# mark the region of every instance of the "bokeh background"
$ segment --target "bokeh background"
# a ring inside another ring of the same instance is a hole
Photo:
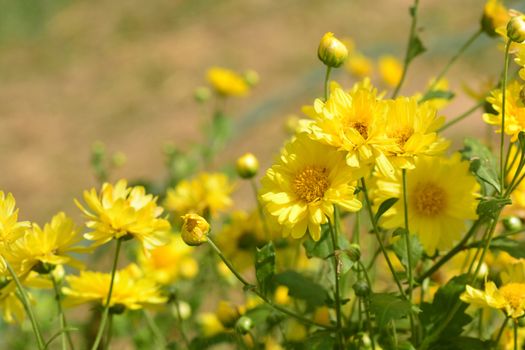
[[[193,98],[193,89],[206,83],[205,72],[208,67],[216,65],[242,70],[253,69],[260,73],[260,83],[248,97],[229,101],[228,111],[234,120],[237,133],[217,162],[216,167],[232,162],[244,152],[251,151],[259,157],[263,166],[268,166],[286,136],[282,126],[289,114],[301,115],[301,107],[321,95],[324,69],[316,57],[317,46],[323,33],[331,31],[341,38],[351,37],[360,51],[373,58],[387,53],[403,59],[410,22],[408,8],[413,1],[397,0],[316,0],[312,1],[298,0],[157,0],[151,1],[127,0],[0,0],[0,189],[14,193],[23,218],[43,222],[60,209],[77,216],[72,199],[96,184],[89,162],[91,144],[98,140],[104,142],[110,152],[121,151],[127,154],[128,162],[111,176],[113,180],[121,177],[161,180],[165,175],[163,148],[167,142],[183,149],[203,138],[200,129],[210,115],[211,108],[197,104]],[[422,0],[420,6],[419,32],[428,51],[413,62],[402,93],[408,95],[424,88],[427,82],[478,28],[484,0]],[[501,69],[502,54],[497,50],[494,40],[484,36],[475,43],[449,73],[451,87],[458,96],[442,113],[448,117],[454,117],[474,105],[461,90],[465,84],[475,88],[483,85],[489,76],[495,80]],[[478,112],[446,133],[450,136],[485,135]],[[354,81],[342,68],[333,75],[347,87]],[[510,7],[524,6],[516,1],[505,3]],[[237,196],[242,199],[244,190],[241,184]]]

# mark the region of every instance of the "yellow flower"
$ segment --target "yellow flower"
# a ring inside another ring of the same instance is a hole
[[[79,202],[75,200],[77,205],[89,220],[85,225],[93,231],[83,235],[86,239],[95,241],[95,245],[101,245],[113,239],[118,239],[128,235],[137,239],[146,251],[165,244],[167,235],[171,227],[167,220],[159,217],[164,210],[156,204],[157,198],[145,193],[145,188],[139,185],[128,189],[126,180],[120,180],[114,185],[107,183],[103,184],[100,194],[94,189],[84,192],[84,199],[87,204],[88,208],[84,208]]]
[[[406,177],[407,181],[408,219],[411,233],[418,235],[421,242],[427,253],[433,254],[436,249],[445,250],[451,248],[456,240],[460,239],[465,227],[466,220],[477,218],[476,210],[480,187],[469,171],[469,163],[460,160],[460,154],[455,154],[449,159],[438,157],[421,157],[416,160],[414,169],[407,171]],[[398,172],[395,180],[387,178],[377,180],[377,186],[378,196],[376,200],[377,205],[387,198],[399,198],[392,208],[383,215],[381,224],[386,228],[404,227],[404,211],[402,185],[402,175]]]
[[[164,204],[167,209],[181,215],[192,212],[206,217],[208,213],[214,216],[224,211],[232,205],[232,200],[229,196],[233,190],[233,186],[226,175],[221,173],[203,173],[198,174],[192,181],[184,180],[178,183],[176,187],[167,191],[167,195]]]
[[[202,244],[206,242],[208,233],[210,229],[210,225],[205,219],[198,215],[190,213],[185,215],[181,217],[183,222],[181,232],[181,236],[185,243],[191,246],[197,246]]]
[[[138,259],[144,274],[151,278],[158,283],[164,285],[175,282],[179,278],[192,278],[196,276],[199,270],[198,262],[192,256],[194,249],[183,242],[182,237],[178,234],[170,235],[168,244],[164,246],[158,247],[150,251],[149,257],[139,251]]]
[[[277,286],[274,293],[274,297],[275,303],[282,305],[286,305],[290,303],[291,299],[289,295],[289,288],[285,286],[281,285],[280,285],[278,286]]]
[[[380,75],[382,79],[388,86],[393,87],[397,86],[400,80],[402,75],[403,67],[399,60],[393,56],[387,55],[379,58],[378,64],[379,68]]]
[[[377,90],[371,86],[369,80],[365,79],[364,81],[355,85],[349,94],[333,83],[330,96],[326,103],[319,99],[315,100],[314,105],[302,108],[304,112],[314,120],[302,122],[301,130],[309,134],[311,138],[335,147],[346,152],[346,161],[349,166],[356,168],[362,168],[371,165],[375,162],[384,173],[393,172],[392,166],[386,158],[386,154],[390,152],[394,141],[388,139],[385,133],[387,104],[377,96]]]
[[[0,289],[0,307],[4,321],[8,323],[17,323],[21,324],[25,317],[25,312],[24,307],[20,300],[16,294],[16,286],[14,282],[11,282],[6,285]]]
[[[153,280],[142,276],[137,266],[133,264],[125,268],[116,272],[114,282],[112,294],[110,302],[110,307],[124,307],[131,310],[140,309],[144,307],[150,307],[165,303],[168,299],[160,294],[159,288]],[[69,275],[65,277],[70,287],[63,287],[62,291],[65,296],[64,305],[71,306],[92,302],[99,303],[105,305],[109,291],[111,278],[111,274],[88,271],[82,271],[79,276]]]
[[[511,142],[515,142],[517,140],[519,132],[525,130],[525,107],[523,102],[520,97],[521,85],[518,81],[514,80],[507,85],[506,96],[505,125],[505,133],[511,136]],[[502,89],[497,88],[491,91],[490,95],[487,100],[498,114],[485,113],[483,116],[484,121],[489,124],[494,125],[501,126],[502,111]],[[496,132],[501,132],[501,127],[499,127]]]
[[[437,130],[444,122],[444,117],[438,117],[435,109],[427,102],[419,104],[417,97],[400,97],[396,99],[388,101],[387,125],[386,132],[387,136],[395,141],[395,151],[390,154],[389,160],[398,167],[408,169],[413,168],[415,158],[421,155],[433,156],[443,153],[448,147],[450,143],[436,134]]]
[[[204,337],[211,337],[215,335],[225,331],[223,326],[215,313],[203,313],[198,315],[197,322],[201,330]]]
[[[16,203],[12,194],[8,192],[7,197],[2,190],[0,192],[0,246],[11,243],[22,236],[26,229],[30,227],[30,223],[28,221],[18,222],[18,209],[15,208]]]
[[[230,221],[226,223],[219,234],[217,235],[216,242],[226,256],[234,263],[235,267],[241,270],[254,266],[254,259],[256,248],[260,247],[266,243],[266,239],[262,224],[257,211],[255,211],[250,214],[240,211],[232,213]]]
[[[228,96],[243,96],[247,94],[249,90],[249,86],[246,82],[242,76],[231,70],[225,68],[217,67],[211,67],[207,72],[207,78],[209,82],[218,95],[225,97]]]
[[[219,303],[215,312],[220,323],[226,328],[233,328],[236,322],[241,315],[241,310],[235,305],[227,301],[221,300]]]
[[[280,160],[267,171],[265,176],[262,180],[261,198],[269,214],[277,219],[283,227],[285,236],[289,235],[297,239],[303,237],[307,229],[314,240],[319,240],[321,232],[320,225],[333,218],[333,206],[338,205],[349,211],[357,211],[361,208],[361,204],[354,196],[354,187],[349,184],[361,177],[358,171],[347,166],[344,159],[344,154],[329,146],[324,145],[312,140],[306,134],[300,134],[287,144],[281,153]]]
[[[370,76],[373,70],[373,65],[369,58],[359,52],[352,52],[349,56],[345,64],[346,70],[356,77],[360,78],[364,78]]]
[[[47,273],[57,265],[69,265],[79,269],[83,268],[83,263],[70,255],[72,253],[83,253],[90,252],[91,249],[79,245],[83,238],[79,228],[75,224],[72,219],[68,217],[62,211],[51,219],[51,222],[46,224],[42,230],[37,224],[33,224],[31,228],[27,230],[23,237],[14,242],[10,247],[9,252],[9,260],[17,267],[21,274],[33,269],[39,272]]]
[[[492,36],[496,36],[496,29],[500,27],[505,26],[510,18],[508,11],[503,4],[501,0],[487,0],[486,5],[485,3],[481,24],[483,29],[488,35]]]
[[[525,315],[525,261],[521,260],[510,266],[508,273],[501,273],[502,285],[498,288],[494,282],[490,281],[485,281],[485,290],[483,291],[467,285],[466,290],[459,298],[463,301],[478,306],[494,308],[503,310],[507,316],[516,319]]]
[[[237,173],[241,178],[245,179],[249,179],[254,177],[257,173],[259,169],[259,163],[257,158],[251,153],[247,153],[237,159],[236,166]]]

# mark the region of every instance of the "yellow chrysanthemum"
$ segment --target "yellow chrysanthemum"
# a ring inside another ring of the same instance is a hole
[[[523,102],[520,97],[521,85],[518,81],[512,81],[507,85],[506,94],[505,125],[505,133],[511,136],[511,142],[516,141],[520,132],[525,130],[525,107]],[[484,121],[489,124],[499,126],[496,132],[501,133],[502,109],[502,89],[493,89],[486,101],[489,102],[497,113],[497,114],[486,113],[482,116]]]
[[[393,142],[387,138],[385,133],[387,104],[378,97],[376,89],[372,87],[368,79],[355,85],[348,94],[335,84],[332,84],[331,95],[325,103],[320,99],[315,100],[314,105],[302,108],[304,112],[314,120],[304,121],[300,129],[309,134],[311,138],[345,151],[347,164],[352,167],[361,168],[371,165],[375,162],[383,172],[392,172],[393,168],[388,161],[385,154],[390,152]]]
[[[319,240],[321,231],[320,225],[333,218],[333,206],[338,205],[349,211],[357,211],[361,208],[361,204],[354,196],[354,187],[350,184],[362,176],[358,171],[347,166],[344,157],[344,153],[337,151],[333,148],[314,141],[304,134],[300,134],[294,139],[287,143],[281,154],[279,162],[268,169],[262,181],[261,198],[269,214],[277,219],[283,227],[285,237],[290,235],[294,238],[301,238],[308,230],[311,237],[315,240]]]
[[[146,193],[144,187],[140,186],[128,188],[126,180],[120,180],[114,185],[105,182],[99,195],[94,188],[84,192],[84,199],[87,204],[88,208],[84,208],[76,199],[75,202],[89,220],[85,225],[93,231],[84,235],[86,239],[95,241],[95,245],[101,245],[113,239],[118,239],[128,235],[137,239],[146,251],[165,244],[167,235],[170,229],[170,223],[165,219],[159,218],[163,211],[156,203],[157,198]]]
[[[344,66],[347,71],[353,75],[358,78],[363,78],[368,77],[372,74],[373,68],[373,64],[370,59],[366,57],[366,56],[359,52],[353,52],[349,54]]]
[[[240,75],[233,71],[225,68],[217,67],[211,67],[207,72],[207,78],[209,82],[213,88],[219,95],[224,96],[243,96],[247,94],[249,90],[249,86],[246,82],[244,78]]]
[[[0,192],[0,245],[8,244],[23,236],[23,234],[30,225],[29,221],[18,222],[18,209],[15,208],[16,204],[15,200],[12,194],[8,192],[7,197],[2,190]]]
[[[444,123],[444,117],[438,117],[435,109],[427,102],[419,104],[417,97],[400,97],[396,99],[388,101],[388,110],[386,122],[387,127],[386,132],[387,136],[395,141],[395,151],[390,154],[389,160],[398,167],[408,169],[413,168],[414,164],[415,158],[422,155],[434,156],[443,153],[448,147],[450,142],[438,136],[436,132],[438,128]]]
[[[257,211],[255,211],[250,214],[240,211],[232,212],[231,220],[222,228],[221,232],[217,235],[216,240],[217,244],[223,252],[234,264],[238,269],[242,270],[254,265],[254,259],[256,248],[260,247],[266,243],[265,233]]]
[[[423,246],[428,254],[433,254],[436,249],[446,250],[452,247],[455,241],[460,238],[466,226],[466,220],[477,218],[476,210],[480,187],[473,175],[469,171],[469,162],[461,161],[459,153],[449,159],[438,157],[421,157],[416,160],[415,168],[406,172],[407,183],[408,217],[410,232],[418,235]],[[385,228],[391,228],[404,227],[404,210],[401,172],[397,172],[395,180],[385,178],[377,181],[377,204],[388,198],[399,198],[392,208],[383,215],[381,223]]]
[[[89,252],[90,248],[78,245],[83,239],[79,227],[78,229],[72,219],[68,217],[62,211],[52,218],[51,222],[46,224],[43,229],[35,223],[31,228],[27,230],[23,237],[19,239],[9,246],[9,252],[8,257],[11,263],[19,268],[20,273],[24,273],[34,268],[42,272],[46,269],[45,265],[69,265],[78,268],[83,268],[83,263],[70,255],[72,253],[82,253]]]
[[[382,79],[388,86],[393,87],[397,86],[401,78],[403,70],[403,67],[400,61],[395,57],[390,55],[386,55],[379,58],[378,64],[379,70],[380,75]]]
[[[214,216],[232,206],[232,200],[230,196],[233,190],[233,186],[226,175],[221,173],[203,173],[198,174],[193,180],[184,180],[177,184],[175,188],[168,190],[164,205],[169,211],[174,211],[177,216],[188,213],[194,213],[204,216],[208,213]]]
[[[2,288],[0,290],[0,309],[2,312],[3,320],[8,323],[22,323],[25,317],[25,311],[22,303],[16,294],[16,286],[14,282],[10,282]]]
[[[520,216],[525,208],[525,181],[520,182],[514,191],[512,191],[511,196],[512,204],[504,209],[507,211],[512,212],[518,212]],[[512,145],[509,151],[509,169],[506,174],[507,176],[506,181],[509,185],[515,175],[518,179],[525,175],[525,171],[523,168],[520,173],[516,174],[520,160],[521,153],[519,151],[518,147]]]
[[[516,319],[525,315],[525,261],[521,260],[516,263],[509,266],[507,273],[502,273],[501,277],[502,281],[502,285],[498,288],[494,282],[490,281],[485,281],[485,290],[483,291],[467,285],[466,290],[460,297],[462,301],[478,306],[494,308],[503,310],[507,316]]]
[[[122,306],[128,309],[134,310],[146,307],[150,307],[165,303],[168,299],[161,295],[158,286],[152,279],[143,277],[138,267],[132,264],[125,268],[116,272],[111,296],[110,307],[118,306]],[[88,271],[82,271],[79,276],[70,275],[65,278],[69,286],[61,289],[66,298],[63,305],[70,306],[93,302],[105,305],[109,291],[111,278],[111,274]]]
[[[150,251],[149,257],[139,251],[139,259],[140,265],[146,275],[154,280],[158,283],[163,285],[173,283],[179,278],[193,278],[198,273],[199,269],[197,261],[193,258],[192,254],[195,249],[184,243],[180,235],[170,235],[170,241],[164,246],[158,247]]]
[[[500,27],[505,26],[510,18],[508,11],[503,4],[501,0],[488,0],[485,4],[481,23],[484,31],[488,34],[492,36],[496,35],[495,30]]]

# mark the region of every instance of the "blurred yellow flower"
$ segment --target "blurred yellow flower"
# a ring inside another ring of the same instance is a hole
[[[476,210],[478,201],[480,187],[475,178],[469,171],[469,162],[461,161],[460,154],[454,154],[451,158],[433,157],[421,157],[416,160],[414,169],[407,171],[408,222],[411,233],[417,234],[426,252],[431,255],[437,250],[449,250],[461,236],[466,226],[466,220],[477,218]],[[404,227],[404,210],[401,172],[397,172],[395,180],[387,178],[377,180],[378,196],[375,201],[378,205],[387,198],[401,198],[382,217],[381,225],[387,228]]]
[[[0,289],[0,308],[2,311],[3,320],[8,323],[17,323],[21,324],[25,317],[25,312],[24,307],[22,303],[16,294],[16,286],[14,282],[11,282],[6,285]]]
[[[225,331],[223,326],[215,313],[203,313],[198,315],[197,319],[197,323],[204,337],[211,337],[215,335]]]
[[[312,140],[306,134],[300,134],[295,138],[286,144],[277,163],[267,170],[266,174],[262,181],[261,198],[269,214],[277,219],[283,227],[285,236],[289,235],[297,239],[303,237],[307,230],[312,238],[316,241],[320,239],[321,233],[320,225],[333,218],[333,206],[338,205],[349,211],[358,211],[361,207],[361,203],[354,197],[354,187],[350,184],[363,176],[358,170],[348,167],[345,162],[344,154],[331,147]]]
[[[219,301],[219,302],[215,312],[220,323],[226,328],[233,328],[236,322],[241,315],[241,310],[235,305],[230,302],[223,300]]]
[[[510,16],[508,11],[503,4],[501,0],[487,0],[484,6],[483,14],[481,24],[483,29],[488,35],[493,36],[497,36],[496,29],[506,25],[510,18]]]
[[[231,70],[225,68],[217,67],[211,67],[207,72],[207,78],[212,87],[219,95],[224,97],[229,96],[243,96],[247,94],[249,90],[249,86],[243,77],[235,72]]]
[[[165,218],[159,218],[164,209],[156,205],[157,198],[145,193],[145,188],[139,185],[128,189],[126,180],[120,180],[114,185],[105,182],[99,195],[95,189],[85,191],[83,196],[88,208],[84,208],[76,199],[75,202],[89,220],[85,225],[93,231],[83,235],[86,239],[95,241],[95,245],[101,245],[113,239],[118,239],[128,235],[137,239],[146,251],[165,244],[167,235],[170,229],[170,224]]]
[[[18,209],[15,208],[16,204],[15,200],[12,194],[8,192],[7,197],[2,190],[0,193],[0,246],[11,243],[22,236],[26,229],[30,227],[30,222],[26,221],[18,222]]]
[[[110,303],[110,307],[124,307],[127,309],[134,310],[166,303],[167,298],[161,295],[159,288],[153,280],[142,276],[140,269],[136,265],[132,264],[123,269],[116,271],[111,299]],[[61,289],[66,298],[63,305],[70,306],[93,302],[105,305],[110,286],[111,274],[88,271],[82,271],[79,276],[71,275],[66,276],[65,278],[69,286]]]
[[[403,67],[401,63],[396,57],[390,55],[386,55],[380,57],[378,61],[378,66],[380,75],[382,79],[385,84],[391,87],[395,87],[399,82],[401,78],[403,70]]]
[[[358,78],[362,78],[369,77],[372,73],[373,69],[373,65],[372,61],[360,52],[352,52],[349,56],[345,64],[345,69],[354,76]]]
[[[168,190],[164,205],[169,211],[173,211],[178,215],[182,215],[188,213],[195,213],[202,216],[210,215],[214,216],[224,211],[232,205],[232,200],[230,196],[233,190],[233,186],[226,175],[221,173],[208,173],[204,172],[199,174],[191,180],[184,180],[178,183],[176,187]]]
[[[281,285],[277,286],[274,293],[274,297],[275,303],[282,305],[286,305],[290,303],[291,299],[288,293],[289,293],[289,288],[285,286]]]

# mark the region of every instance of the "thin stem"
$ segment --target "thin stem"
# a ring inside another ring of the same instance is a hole
[[[319,324],[300,315],[292,311],[275,304],[267,297],[253,285],[246,281],[236,270],[228,259],[224,255],[218,246],[214,243],[212,239],[208,236],[207,242],[213,249],[218,255],[228,268],[240,282],[244,285],[244,289],[252,292],[260,298],[267,304],[274,309],[294,318],[306,324],[313,325],[321,328],[328,329],[334,329],[334,327],[325,325]]]
[[[184,326],[183,319],[180,310],[180,304],[178,299],[176,295],[173,295],[173,305],[175,308],[177,319],[179,323],[180,332],[184,342],[189,349],[189,347],[190,343],[185,331]]]
[[[112,338],[113,328],[113,320],[114,316],[113,313],[110,313],[108,317],[108,325],[106,334],[106,338],[105,340],[103,349],[106,350],[108,350]]]
[[[518,350],[518,321],[515,319],[513,323],[514,324],[513,328],[514,332],[513,331],[514,346],[514,350]]]
[[[144,310],[143,309],[143,313],[148,326],[153,334],[157,343],[158,343],[159,349],[165,349],[167,344],[166,340],[161,331],[155,322],[154,318],[148,311]],[[187,343],[187,339],[186,341],[186,345]]]
[[[502,84],[502,105],[501,112],[502,116],[501,127],[500,150],[500,184],[501,192],[503,194],[505,182],[504,184],[506,170],[505,169],[504,149],[505,137],[505,125],[506,103],[507,75],[508,75],[509,52],[510,48],[511,40],[509,39],[506,44],[505,50],[504,63],[504,70]]]
[[[337,209],[334,205],[334,224],[329,219],[330,234],[332,242],[333,248],[333,263],[335,283],[335,298],[336,314],[337,330],[339,346],[340,349],[344,349],[344,337],[342,333],[341,301],[339,279],[339,260],[338,256],[339,252],[339,248],[337,240],[338,239],[336,229],[339,223],[338,220]]]
[[[18,290],[21,301],[30,319],[32,326],[33,331],[35,335],[39,349],[45,349],[45,344],[37,321],[32,308],[28,297],[26,292],[21,283],[16,273],[13,269],[9,262],[4,257],[0,255],[4,263],[15,283]]]
[[[367,326],[369,334],[369,337],[371,341],[372,349],[375,350],[376,348],[375,342],[373,329],[372,326],[370,311],[369,307],[368,300],[363,299],[363,303],[365,310],[366,318],[367,322]]]
[[[417,13],[419,2],[419,0],[415,0],[414,5],[411,9],[412,13],[412,18],[411,25],[408,42],[405,55],[402,73],[402,75],[391,97],[393,99],[399,94],[400,89],[404,82],[409,65],[413,57],[410,57],[410,53],[412,48],[412,45],[415,35],[417,23]]]
[[[437,130],[437,132],[441,132],[447,129],[453,125],[459,122],[467,117],[482,106],[484,105],[484,101],[481,101],[460,115],[446,123],[441,127]]]
[[[495,347],[497,347],[499,343],[506,326],[508,322],[509,318],[510,317],[505,317],[504,321],[502,323],[501,327],[500,327],[496,338],[494,342]]]
[[[259,202],[258,194],[258,190],[257,185],[254,178],[253,177],[250,181],[253,192],[255,197],[255,201],[256,201],[260,219],[262,222],[266,240],[269,241],[271,239],[269,227],[265,217],[263,208],[260,201]]]
[[[109,307],[110,305],[114,282],[118,261],[122,240],[120,239],[116,239],[116,246],[111,275],[111,277],[108,294],[104,308],[98,331],[95,340],[91,349],[93,350],[97,350],[102,339],[105,327],[109,312]]]
[[[405,232],[404,237],[406,246],[407,254],[407,258],[408,286],[409,284],[408,291],[408,300],[410,301],[412,300],[413,282],[413,269],[412,256],[409,232],[408,208],[407,189],[407,182],[406,169],[402,169],[402,174],[403,196],[404,218]]]
[[[402,296],[406,299],[406,295],[404,290],[398,278],[392,263],[389,257],[385,247],[379,234],[379,230],[373,214],[373,213],[364,178],[361,178],[361,183],[368,213],[372,224],[373,231],[379,244],[384,257],[390,270],[398,288]]]
[[[328,66],[327,67],[324,82],[324,100],[327,101],[329,96],[329,79],[332,67]]]
[[[425,100],[428,96],[435,88],[439,82],[446,74],[451,67],[456,61],[467,49],[469,47],[478,39],[483,32],[481,28],[473,34],[461,47],[457,53],[453,56],[451,58],[447,63],[442,70],[435,79],[424,95],[420,100]]]
[[[52,282],[55,294],[55,298],[59,315],[61,328],[63,331],[61,335],[62,343],[62,349],[67,349],[67,344],[69,344],[70,349],[74,349],[74,345],[70,334],[68,330],[68,327],[64,311],[63,310],[61,301],[62,297],[58,284],[55,277],[52,272],[48,274]]]

